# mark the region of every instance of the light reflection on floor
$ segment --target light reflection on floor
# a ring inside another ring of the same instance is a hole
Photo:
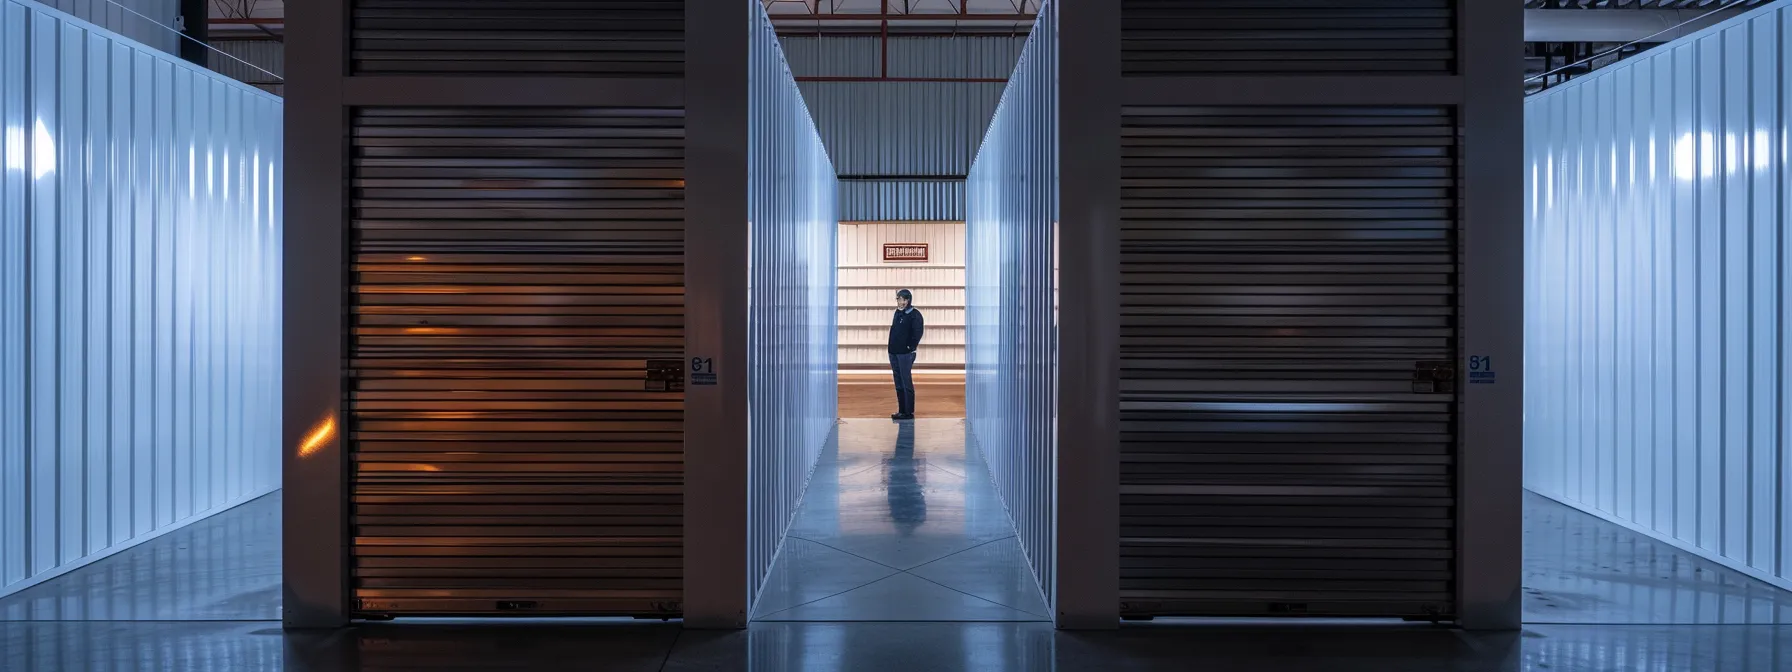
[[[267,589],[278,568],[278,526],[267,524],[270,500],[233,510],[164,539],[1,601],[0,670],[38,672],[294,672],[368,670],[738,670],[754,672],[962,670],[995,671],[1325,670],[1342,672],[1527,671],[1761,672],[1792,669],[1792,625],[1746,624],[1747,618],[1782,614],[1786,595],[1609,524],[1537,498],[1527,498],[1527,614],[1542,610],[1561,624],[1531,624],[1519,633],[1471,633],[1425,626],[1360,626],[1310,623],[1187,625],[1166,623],[1132,624],[1112,632],[1057,632],[1044,622],[827,622],[761,621],[741,632],[683,631],[678,624],[537,620],[496,624],[463,621],[366,625],[337,632],[282,632],[276,622],[255,620],[279,612],[278,592]],[[846,450],[835,491],[885,514],[822,516],[805,533],[869,552],[877,543],[843,540],[901,531],[895,512],[906,504],[854,489],[889,482],[906,467],[891,460],[901,433],[879,428],[868,448],[888,439],[890,455]],[[961,536],[984,528],[976,494],[952,493],[951,473],[973,476],[977,465],[936,446],[952,428],[916,425],[914,460],[932,471],[914,483],[926,497],[926,518],[908,532],[911,539],[929,539],[929,525]],[[916,581],[968,551],[910,543]],[[1709,622],[1720,616],[1727,626],[1650,623],[1686,619]],[[904,574],[900,569],[866,560],[869,573]]]

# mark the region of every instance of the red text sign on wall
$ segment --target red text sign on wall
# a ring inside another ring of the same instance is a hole
[[[884,243],[882,249],[883,260],[887,262],[925,262],[929,260],[927,243]]]

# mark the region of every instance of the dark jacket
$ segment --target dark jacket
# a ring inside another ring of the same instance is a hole
[[[915,352],[922,340],[924,331],[924,320],[921,312],[911,306],[907,311],[895,310],[888,340],[888,353],[893,354],[906,354]]]

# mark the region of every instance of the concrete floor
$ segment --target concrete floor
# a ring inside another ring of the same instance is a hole
[[[278,625],[279,498],[266,497],[0,602],[0,670],[30,672],[437,670],[700,670],[803,671],[956,670],[1155,671],[1159,670],[1498,671],[1604,672],[1614,670],[1752,672],[1792,669],[1792,625],[1786,624],[1788,594],[1540,497],[1526,496],[1526,614],[1534,622],[1517,633],[1469,633],[1433,627],[1301,622],[1134,623],[1112,632],[1065,633],[1039,621],[875,622],[772,620],[777,615],[808,618],[803,609],[828,602],[827,585],[807,593],[798,550],[785,555],[784,606],[762,601],[762,618],[741,632],[684,631],[675,624],[596,621],[442,622],[371,624],[336,632],[283,632]],[[844,450],[834,457],[837,482],[821,476],[797,529],[798,549],[817,544],[871,563],[871,583],[839,582],[838,595],[847,595],[893,577],[908,576],[958,597],[1024,613],[1038,607],[1001,595],[1014,576],[954,545],[978,539],[991,557],[1006,558],[998,526],[988,523],[989,501],[969,486],[977,466],[950,448],[950,422],[915,424],[914,451],[903,454],[901,427],[867,425],[863,448]],[[957,557],[974,568],[934,574]],[[925,497],[925,519],[908,493]],[[894,498],[873,484],[896,483]]]
[[[1525,492],[1524,622],[1544,624],[1758,625],[1792,625],[1792,593],[1534,493]]]
[[[963,420],[925,418],[912,421],[845,419],[839,429],[838,440],[823,453],[755,610],[755,619],[765,621],[1049,621],[1049,611],[1022,554],[1011,522],[981,459],[968,453]]]

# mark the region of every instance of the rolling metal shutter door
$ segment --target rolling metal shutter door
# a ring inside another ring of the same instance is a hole
[[[1126,108],[1123,133],[1122,352],[1122,613],[1126,615],[1328,615],[1448,618],[1453,612],[1456,390],[1450,363],[1456,361],[1456,126],[1449,110],[1433,108]]]
[[[683,76],[684,0],[351,0],[351,63],[354,74],[560,75],[678,77]]]
[[[1454,70],[1457,0],[1122,0],[1122,65],[1124,76],[1153,76],[1370,73],[1379,74],[1446,74]]]
[[[644,391],[645,368],[649,359],[683,360],[683,115],[681,110],[506,108],[456,109],[359,109],[353,120],[353,254],[350,412],[355,594],[361,614],[572,614],[677,615],[682,598],[683,393]]]

